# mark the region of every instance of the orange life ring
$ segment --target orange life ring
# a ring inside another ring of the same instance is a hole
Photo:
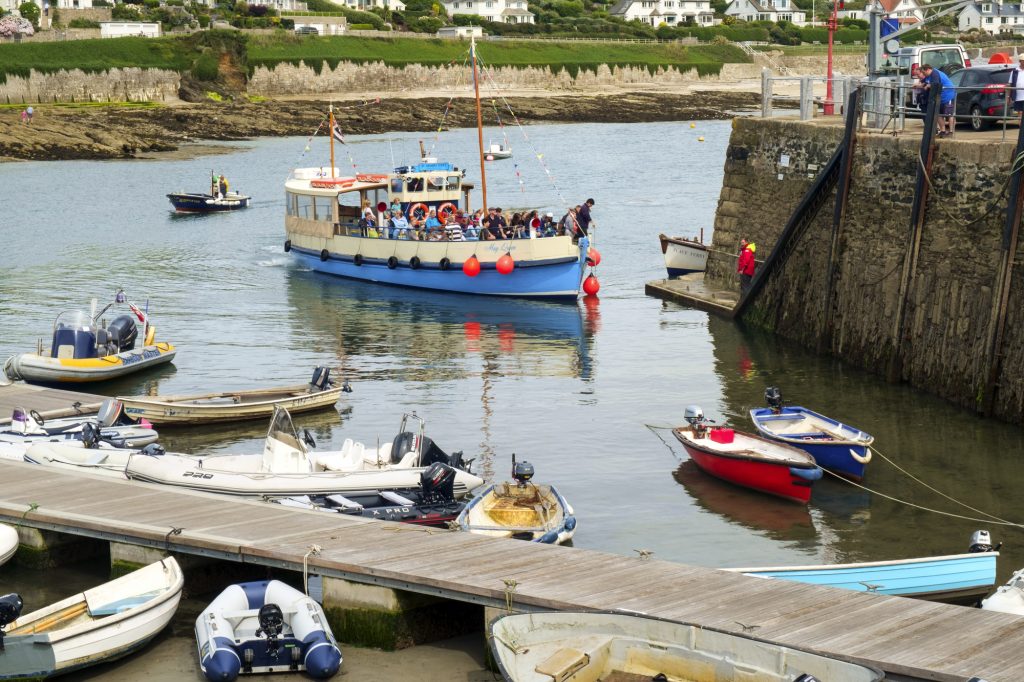
[[[411,225],[418,225],[424,223],[429,212],[428,206],[422,202],[410,205],[408,212],[408,218]],[[421,210],[421,214],[418,218],[416,214],[417,210]]]
[[[356,179],[358,182],[373,183],[382,182],[388,179],[388,174],[357,174]]]
[[[320,178],[309,181],[312,188],[332,189],[349,187],[356,182],[356,178],[349,177],[347,178]]]
[[[446,202],[440,206],[437,212],[437,216],[442,225],[447,224],[456,211],[456,208],[454,204],[450,202]]]

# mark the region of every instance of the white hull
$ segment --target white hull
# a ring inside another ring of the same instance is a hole
[[[180,600],[183,583],[182,574],[174,558],[168,558],[110,582],[24,616],[8,626],[5,641],[6,650],[0,658],[0,678],[24,675],[40,677],[65,673],[99,663],[117,659],[141,647],[166,626],[173,616]]]
[[[1016,572],[1006,584],[998,588],[993,594],[982,601],[981,608],[987,610],[1014,614],[1020,616],[1024,616],[1024,569]]]
[[[672,238],[661,235],[661,242],[666,268],[670,278],[692,273],[702,272],[706,271],[708,256],[708,248],[699,242],[677,238]]]
[[[4,367],[9,378],[35,382],[51,383],[103,381],[119,377],[171,361],[177,352],[167,344],[160,343],[154,346],[148,346],[140,350],[126,351],[116,355],[86,360],[72,360],[57,358],[30,353],[24,353],[10,357]]]
[[[0,524],[0,567],[11,559],[17,551],[19,544],[19,537],[17,531],[14,527],[8,525]]]
[[[101,474],[123,479],[125,475],[125,468],[131,456],[137,450],[110,448],[85,448],[80,445],[58,443],[40,443],[29,446],[24,455],[25,462],[66,470]]]
[[[598,682],[615,672],[630,673],[641,679],[653,679],[661,673],[671,682],[718,682],[726,680],[747,680],[761,682],[790,682],[802,674],[809,674],[824,682],[877,682],[884,679],[880,671],[736,634],[651,618],[611,613],[562,612],[521,614],[499,617],[490,624],[493,651],[506,680],[513,682]]]

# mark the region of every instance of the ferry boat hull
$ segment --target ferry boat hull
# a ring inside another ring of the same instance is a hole
[[[706,271],[708,256],[708,247],[699,242],[682,238],[668,237],[662,233],[659,237],[664,257],[668,277],[672,278],[694,273]]]

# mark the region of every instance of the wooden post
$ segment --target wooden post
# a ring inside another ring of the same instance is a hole
[[[901,381],[902,376],[902,361],[901,357],[906,311],[906,303],[911,291],[919,253],[929,189],[929,182],[934,154],[933,140],[936,130],[937,109],[940,105],[941,85],[931,91],[929,103],[925,118],[916,177],[914,198],[911,211],[910,230],[902,270],[895,317],[891,338],[891,347],[887,364],[886,377],[889,382]]]

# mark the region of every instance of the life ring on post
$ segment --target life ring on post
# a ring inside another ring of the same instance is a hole
[[[451,263],[450,259],[444,256],[439,262],[439,267],[442,271],[446,271],[450,269]]]
[[[323,249],[320,253],[320,260],[325,262],[326,261],[327,261],[329,257],[329,253],[327,249]]]
[[[345,188],[351,186],[356,182],[356,178],[352,177],[348,177],[344,178],[321,178],[310,180],[310,187],[314,188],[329,189]]]
[[[353,256],[353,261],[356,266],[361,266],[363,263],[363,256],[360,254],[355,254],[354,258]]]
[[[418,256],[414,256],[410,259],[409,264],[410,268],[415,270],[419,268],[421,264],[421,260]]]
[[[456,210],[456,208],[452,202],[446,202],[440,206],[437,212],[437,216],[442,225],[447,224],[450,219],[454,214]]]
[[[291,240],[285,240],[284,245],[284,252],[290,252],[292,244],[291,245]]]
[[[408,212],[408,219],[411,225],[417,226],[425,222],[429,209],[427,205],[422,202],[410,205]],[[417,218],[417,212],[419,212],[419,216]]]
[[[390,269],[395,269],[398,264],[398,259],[394,256],[390,256],[387,261],[387,267]]]

